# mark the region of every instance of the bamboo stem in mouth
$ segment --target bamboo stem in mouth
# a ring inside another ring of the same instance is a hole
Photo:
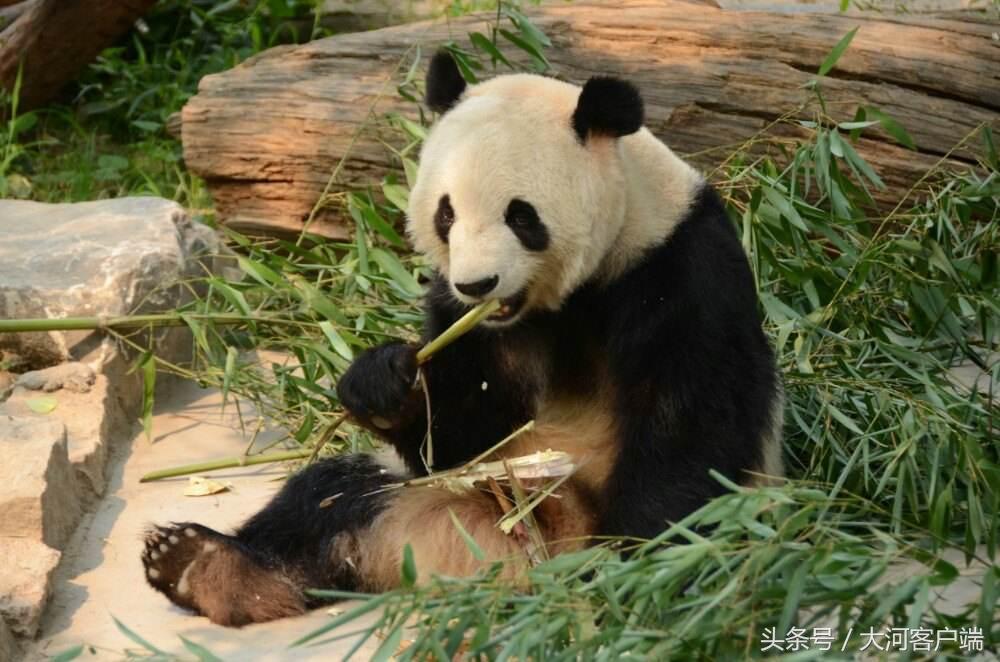
[[[460,318],[446,330],[419,350],[416,356],[418,364],[422,364],[431,359],[433,355],[471,330],[483,320],[500,309],[500,302],[496,300],[489,300],[478,305]]]

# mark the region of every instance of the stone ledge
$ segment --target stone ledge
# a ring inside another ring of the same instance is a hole
[[[61,549],[72,533],[81,515],[80,501],[73,469],[68,458],[66,429],[61,421],[49,418],[0,415],[0,456],[9,459],[0,464],[0,510],[3,514],[0,524],[0,537],[41,541],[56,549]],[[11,571],[4,563],[0,568],[0,577]]]
[[[36,635],[41,616],[51,591],[50,576],[58,564],[61,556],[60,552],[49,547],[42,542],[23,538],[12,538],[0,537],[0,614],[13,634],[21,637],[32,638]]]
[[[136,354],[107,334],[95,331],[0,333],[0,450],[8,460],[0,465],[0,633],[0,662],[15,659],[15,637],[34,637],[51,589],[52,575],[64,548],[86,509],[96,503],[107,488],[108,462],[117,446],[128,444],[134,434],[143,394],[141,373],[132,369]],[[173,310],[187,300],[188,291],[177,283],[216,270],[220,245],[214,230],[191,221],[178,203],[157,198],[125,198],[73,204],[0,201],[0,319],[116,316]],[[174,326],[130,336],[138,345],[155,347],[159,357],[182,365],[190,361],[191,339],[188,330]]]
[[[113,316],[172,309],[183,295],[178,287],[168,287],[183,279],[206,272],[197,256],[212,255],[218,250],[218,240],[211,228],[190,221],[181,206],[172,201],[150,197],[133,197],[72,204],[52,204],[24,201],[0,201],[0,218],[5,219],[0,231],[0,319],[57,318],[84,316]],[[73,360],[91,352],[97,333],[88,331],[3,334],[0,338],[0,349],[19,356],[35,369]]]
[[[0,660],[14,660],[20,653],[19,648],[13,634],[7,626],[2,617],[0,617]]]
[[[87,392],[61,390],[44,394],[17,386],[5,402],[0,403],[0,414],[45,420],[50,419],[61,420],[66,425],[68,458],[75,474],[79,495],[87,505],[103,495],[106,485],[105,465],[112,447],[116,441],[130,438],[134,427],[130,420],[138,409],[138,402],[129,402],[125,407],[115,398],[108,378],[102,374],[95,376],[93,384]],[[44,397],[56,407],[50,413],[40,414],[32,410],[31,403]],[[0,502],[4,493],[0,488]]]

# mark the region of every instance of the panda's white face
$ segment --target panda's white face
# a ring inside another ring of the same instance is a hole
[[[513,324],[530,310],[557,309],[569,294],[596,271],[621,230],[625,212],[625,198],[619,141],[607,135],[580,141],[571,124],[581,88],[539,76],[517,74],[499,77],[467,89],[460,102],[444,115],[430,133],[422,150],[418,176],[410,196],[408,231],[415,246],[448,281],[455,298],[468,305],[496,297],[503,308],[486,323],[497,326]]]

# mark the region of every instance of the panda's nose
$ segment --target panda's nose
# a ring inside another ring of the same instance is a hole
[[[499,279],[498,275],[494,275],[474,282],[466,283],[455,283],[456,289],[463,294],[472,297],[482,297],[490,293],[497,286]]]

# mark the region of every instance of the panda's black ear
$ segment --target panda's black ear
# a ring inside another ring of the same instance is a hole
[[[586,142],[588,136],[597,135],[619,137],[631,134],[639,130],[643,124],[644,116],[643,102],[638,90],[634,85],[626,81],[611,77],[592,77],[584,85],[572,118],[572,125],[581,142]]]
[[[425,100],[429,108],[440,113],[444,113],[454,105],[466,88],[466,81],[462,76],[455,61],[450,53],[443,49],[437,52],[431,60],[426,78],[425,93]]]

